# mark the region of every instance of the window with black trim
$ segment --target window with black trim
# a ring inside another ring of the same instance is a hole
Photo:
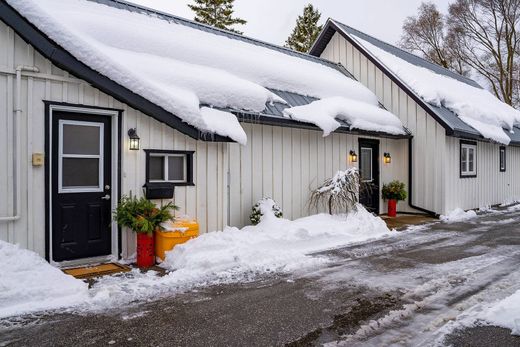
[[[462,141],[460,143],[460,178],[474,177],[478,176],[477,175],[477,146],[476,142]]]
[[[153,184],[155,183],[162,184],[166,183],[179,186],[186,185],[193,185],[193,151],[156,150],[148,149],[146,151],[146,180],[147,184]]]
[[[504,146],[500,146],[499,151],[499,166],[500,172],[505,172],[506,170],[506,147]]]

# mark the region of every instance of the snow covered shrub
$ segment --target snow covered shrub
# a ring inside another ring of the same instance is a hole
[[[274,200],[268,197],[265,197],[257,202],[253,207],[250,217],[251,223],[256,226],[261,220],[264,215],[270,214],[277,218],[282,218],[283,214],[281,209]]]
[[[404,183],[397,180],[395,180],[387,184],[383,184],[382,193],[382,195],[383,199],[388,200],[405,200],[407,197],[407,192],[405,188],[405,184]]]
[[[310,206],[318,209],[323,206],[327,206],[328,208],[329,214],[333,214],[334,211],[351,212],[359,201],[360,177],[357,168],[350,168],[344,171],[338,171],[333,178],[328,179],[317,188],[311,192],[309,203]]]

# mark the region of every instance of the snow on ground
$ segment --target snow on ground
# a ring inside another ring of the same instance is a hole
[[[263,111],[267,102],[285,102],[266,88],[281,90],[321,98],[344,96],[368,105],[378,106],[377,97],[362,84],[323,64],[280,52],[241,40],[193,28],[176,20],[167,20],[148,15],[131,12],[84,0],[8,0],[9,4],[55,41],[88,66],[179,117],[186,122],[202,130],[228,136],[239,142],[243,142],[243,132],[238,122],[229,122],[229,114],[201,112],[200,105],[258,112]],[[208,116],[215,118],[208,122]]]
[[[472,219],[477,217],[476,211],[472,210],[464,211],[464,210],[460,208],[456,208],[448,213],[448,214],[440,216],[440,220],[447,223],[451,223],[464,221]]]
[[[516,335],[520,335],[520,289],[510,296],[493,304],[489,305],[483,312],[478,315],[479,318],[490,324],[512,330],[512,334]]]
[[[102,310],[141,300],[154,300],[162,295],[183,291],[201,285],[245,281],[267,273],[286,273],[327,263],[329,259],[312,253],[359,242],[398,234],[389,230],[382,219],[371,214],[359,205],[356,212],[345,215],[320,214],[291,221],[275,217],[271,208],[262,208],[263,217],[257,226],[247,226],[241,229],[229,227],[224,230],[207,233],[174,248],[161,265],[169,271],[161,277],[154,270],[143,273],[136,269],[128,273],[100,278],[89,291],[84,282],[64,274],[34,253],[4,242],[0,242],[0,259],[7,271],[0,276],[0,317],[29,312],[74,306],[78,310]]]
[[[0,260],[2,268],[0,274],[0,318],[44,310],[71,306],[83,302],[88,299],[88,285],[82,281],[66,274],[52,266],[37,254],[31,251],[23,249],[16,245],[0,241]]]
[[[333,216],[326,214],[321,214],[303,218],[292,221],[275,217],[270,209],[263,209],[263,216],[261,222],[255,226],[247,226],[241,229],[235,228],[227,228],[223,231],[212,232],[204,234],[182,245],[177,246],[167,254],[165,261],[162,266],[174,270],[188,271],[192,273],[200,273],[201,277],[210,274],[230,272],[234,273],[238,270],[243,272],[292,271],[324,260],[307,254],[373,238],[392,235],[383,220],[370,214],[362,206],[358,206],[358,210],[348,215]]]
[[[398,117],[376,105],[373,105],[343,97],[332,97],[315,101],[307,105],[299,106],[285,109],[284,112],[292,118],[298,120],[315,124],[324,131],[324,136],[328,135],[339,127],[340,123],[335,118],[347,121],[352,129],[358,129],[379,132],[383,132],[396,135],[405,134],[402,124]]]
[[[503,128],[513,132],[513,125],[520,124],[520,111],[516,110],[510,106],[502,102],[487,90],[474,87],[449,77],[438,74],[428,69],[414,65],[354,35],[354,38],[358,41],[428,103],[437,106],[443,106],[449,109],[459,116],[459,118],[479,132],[486,138],[505,144],[509,144],[510,140]]]

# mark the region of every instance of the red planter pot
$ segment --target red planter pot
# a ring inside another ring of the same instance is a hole
[[[154,238],[154,234],[142,233],[137,233],[137,266],[140,268],[147,268],[155,265],[155,261]]]
[[[388,202],[388,216],[391,217],[396,217],[397,213],[397,200],[391,199],[389,199]]]

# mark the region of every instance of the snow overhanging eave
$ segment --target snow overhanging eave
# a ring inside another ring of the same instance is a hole
[[[238,120],[243,123],[258,124],[294,128],[322,131],[322,129],[311,123],[304,122],[285,117],[280,117],[252,111],[227,109],[220,109],[220,110],[232,113],[237,116]],[[384,132],[361,130],[363,129],[352,129],[343,120],[337,120],[344,124],[334,131],[336,133],[343,133],[355,135],[361,135],[395,139],[408,139],[413,137],[410,131],[404,127],[405,134],[391,134]]]
[[[76,77],[85,81],[101,91],[113,97],[117,100],[165,124],[194,139],[198,140],[216,142],[234,142],[231,138],[202,131],[184,121],[180,118],[132,91],[91,68],[62,47],[33,25],[24,17],[4,1],[0,1],[0,20],[10,27],[25,41],[34,47],[39,53],[58,67],[72,74]]]

